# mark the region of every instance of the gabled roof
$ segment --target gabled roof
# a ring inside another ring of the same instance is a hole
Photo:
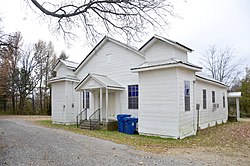
[[[144,55],[137,51],[138,50],[133,47],[123,43],[119,41],[114,39],[107,36],[105,36],[90,52],[79,65],[75,70],[76,74],[78,72],[81,67],[85,64],[90,57],[94,55],[96,51],[97,51],[108,41],[112,42],[121,46],[132,51],[138,55],[144,57]]]
[[[189,53],[193,51],[193,50],[177,42],[163,37],[156,35],[154,35],[151,39],[146,42],[139,50],[140,51],[142,51],[146,49],[152,45],[158,40],[165,42],[178,48],[185,51],[189,52]]]
[[[197,74],[196,72],[196,76],[199,80],[200,79],[211,82],[221,85],[226,87],[228,86],[224,83],[214,79],[208,76],[204,73],[202,72],[198,72]]]
[[[53,70],[57,70],[59,66],[60,62],[62,64],[67,68],[73,70],[80,64],[72,61],[59,59],[53,69]]]
[[[123,88],[121,85],[110,78],[104,75],[99,74],[89,73],[76,87],[75,89],[78,91],[87,83],[90,79],[91,78],[101,85],[103,87],[107,89],[122,90],[124,90],[124,86]],[[93,88],[95,88],[94,86]]]
[[[132,71],[136,71],[136,72],[140,71],[151,70],[160,69],[164,68],[179,67],[189,68],[190,70],[199,71],[203,68],[188,62],[183,62],[183,61],[171,58],[171,59],[157,61],[149,62],[145,62],[142,64],[138,66],[131,69]]]

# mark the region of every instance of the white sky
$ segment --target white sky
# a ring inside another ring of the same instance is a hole
[[[250,66],[250,0],[186,0],[174,0],[175,12],[179,14],[182,18],[171,19],[170,29],[166,30],[166,34],[162,35],[168,38],[179,42],[193,49],[195,51],[190,54],[189,58],[191,62],[198,64],[202,55],[209,45],[215,45],[222,47],[232,46],[235,50],[234,55],[245,60],[242,65],[242,71],[245,66]],[[52,41],[58,54],[64,49],[69,56],[70,61],[71,60],[80,62],[90,50],[90,48],[86,48],[81,40],[76,40],[71,48],[67,48],[63,40],[57,38],[49,32],[47,24],[41,20],[38,15],[34,16],[29,10],[23,0],[9,0],[0,3],[0,15],[3,19],[2,24],[6,32],[21,31],[24,37],[24,42],[36,42],[40,39],[47,41]],[[153,32],[146,38],[149,39],[155,33]]]

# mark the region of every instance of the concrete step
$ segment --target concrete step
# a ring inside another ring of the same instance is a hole
[[[91,124],[92,123],[90,126],[90,121],[88,120],[86,121],[84,121],[80,126],[81,129],[85,129],[89,130],[95,126],[93,125],[97,125],[95,127],[95,129],[100,128],[99,125],[99,123],[96,124],[97,121],[98,123],[98,120],[91,120]]]

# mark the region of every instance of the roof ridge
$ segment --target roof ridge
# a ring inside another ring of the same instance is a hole
[[[127,44],[114,38],[109,36],[105,36],[107,39],[114,40],[114,41],[126,46],[136,51],[138,51],[138,48],[133,46],[129,44]]]
[[[64,59],[66,60],[62,59],[59,59],[62,61],[71,62],[72,63],[79,64],[79,63],[69,60]]]
[[[190,48],[182,44],[180,44],[180,43],[162,36],[155,34],[156,35],[152,35],[154,36],[152,37],[145,43],[140,47],[138,51],[140,51],[154,39],[157,39],[170,44],[176,47],[181,47],[183,49],[187,50],[187,52],[191,52],[194,51]]]

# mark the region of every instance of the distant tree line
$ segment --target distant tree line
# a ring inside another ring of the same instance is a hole
[[[36,43],[28,46],[24,46],[22,36],[20,32],[10,33],[12,34],[5,34],[0,28],[0,114],[51,114],[50,91],[50,87],[48,83],[49,78],[52,76],[52,67],[56,64],[57,59],[52,42],[47,42],[40,40]]]

